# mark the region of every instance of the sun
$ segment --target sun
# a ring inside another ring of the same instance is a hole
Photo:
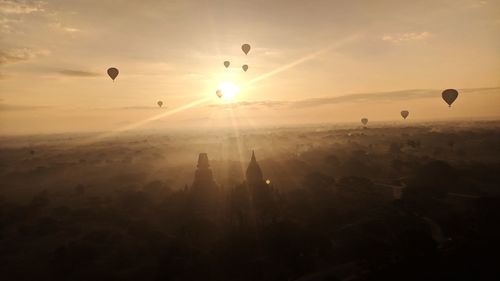
[[[235,99],[236,96],[240,90],[237,86],[230,82],[224,82],[219,85],[219,91],[220,89],[222,93],[222,97],[221,98],[227,101],[231,101]]]

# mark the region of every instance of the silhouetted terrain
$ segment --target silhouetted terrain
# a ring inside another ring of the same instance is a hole
[[[164,133],[136,132],[95,140],[92,135],[61,135],[6,137],[0,138],[0,276],[9,276],[4,280],[498,280],[500,274],[498,265],[500,226],[500,122],[476,122],[414,125],[410,127],[376,126],[365,128],[317,127],[228,131],[221,130],[207,134],[188,132]]]

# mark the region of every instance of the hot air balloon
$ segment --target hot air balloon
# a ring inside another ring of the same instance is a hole
[[[251,48],[252,47],[248,44],[243,44],[241,48],[243,52],[247,55]]]
[[[452,103],[455,101],[458,96],[458,91],[454,89],[447,89],[442,92],[442,97],[445,102],[451,107]]]
[[[224,61],[224,65],[227,69],[230,65],[230,62],[228,61]]]
[[[246,64],[242,66],[242,69],[246,72],[248,69],[248,64],[247,66]]]
[[[409,111],[405,110],[404,110],[402,112],[401,110],[401,115],[405,120],[409,115]]]
[[[107,70],[107,73],[113,81],[115,80],[119,73],[119,70],[116,68],[112,67]]]
[[[162,107],[163,103],[162,101],[158,101],[157,103],[160,108]]]
[[[217,90],[216,93],[216,94],[220,99],[223,95],[223,94],[221,90]]]
[[[366,126],[368,122],[368,119],[366,118],[362,118],[361,121],[362,124]]]

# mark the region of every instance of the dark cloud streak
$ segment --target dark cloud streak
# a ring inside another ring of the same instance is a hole
[[[334,104],[347,103],[362,103],[385,102],[408,100],[426,98],[440,98],[442,90],[430,89],[414,89],[410,90],[406,90],[385,92],[365,93],[352,94],[333,97],[313,98],[294,101],[254,101],[250,102],[246,101],[229,104],[212,104],[208,107],[226,108],[249,107],[273,108],[286,106],[294,108],[301,108],[314,107]],[[488,88],[481,88],[459,89],[460,94],[500,94],[500,87],[492,87]]]
[[[80,77],[94,77],[101,76],[101,74],[94,72],[78,70],[72,70],[66,69],[64,70],[60,70],[58,73],[65,76]]]

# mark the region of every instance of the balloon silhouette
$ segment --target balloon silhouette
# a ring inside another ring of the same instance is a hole
[[[112,67],[107,70],[107,73],[113,81],[115,80],[119,73],[119,70],[116,68]]]
[[[220,99],[223,95],[223,94],[221,90],[217,90],[216,93],[216,94]]]
[[[230,62],[228,61],[224,61],[224,65],[227,69],[230,65]]]
[[[242,68],[245,72],[248,70],[248,65],[243,65]]]
[[[248,44],[243,44],[241,48],[243,52],[247,55],[251,48],[252,47]]]
[[[162,101],[158,101],[157,103],[160,108],[162,107],[163,103]]]
[[[445,102],[451,107],[452,103],[457,99],[458,95],[458,91],[454,89],[447,89],[442,92],[442,97]]]
[[[404,110],[402,112],[401,110],[401,115],[405,120],[409,115],[409,111],[405,110]]]
[[[366,126],[367,122],[368,124],[368,119],[366,118],[362,118],[361,121],[362,124]]]

